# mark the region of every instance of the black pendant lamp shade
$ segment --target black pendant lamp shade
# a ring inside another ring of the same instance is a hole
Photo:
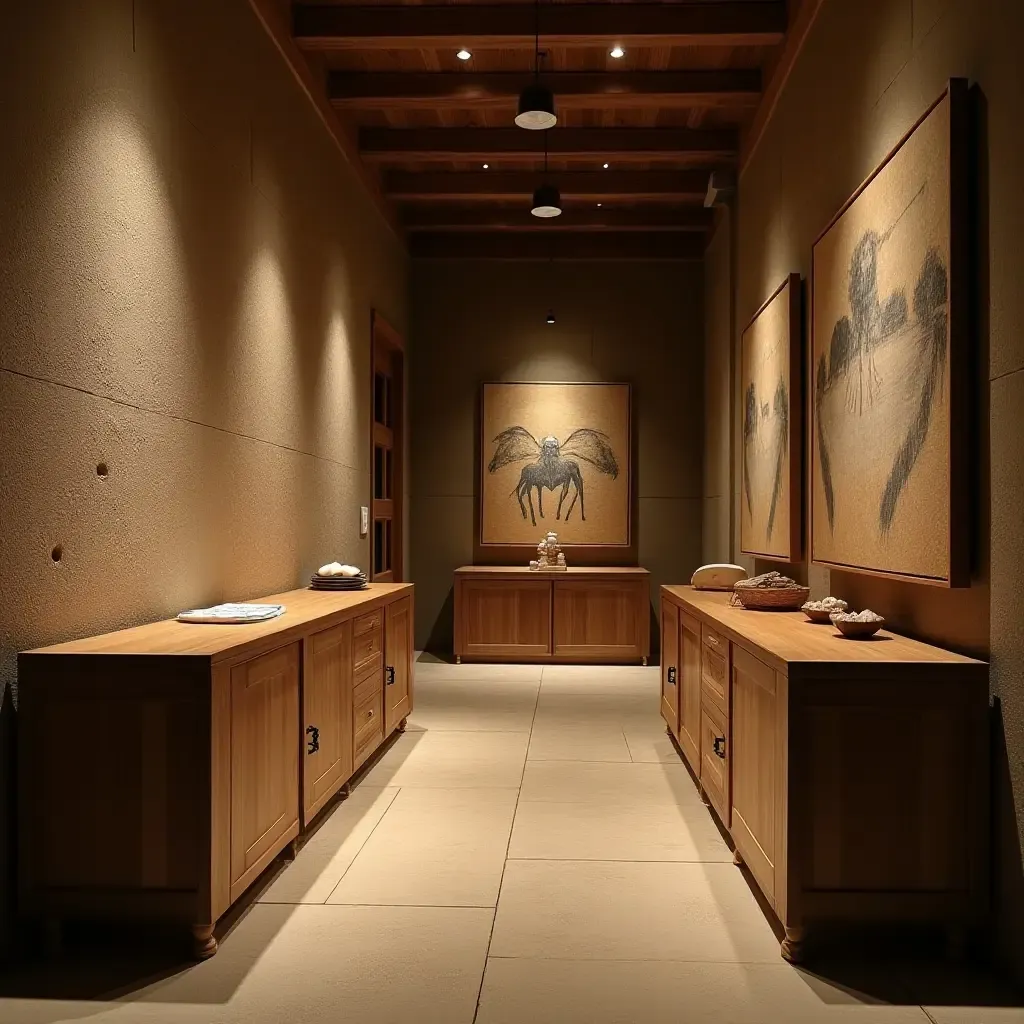
[[[523,90],[519,99],[518,112],[514,122],[520,127],[532,130],[545,130],[555,126],[557,120],[552,92],[538,81],[534,81]]]
[[[542,218],[551,218],[559,216],[562,212],[560,194],[559,189],[547,183],[537,188],[534,193],[531,212],[534,216]]]

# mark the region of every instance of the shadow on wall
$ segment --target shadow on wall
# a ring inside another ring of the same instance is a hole
[[[9,954],[13,941],[15,850],[15,829],[6,826],[13,820],[15,804],[15,763],[16,685],[0,677],[0,962]]]

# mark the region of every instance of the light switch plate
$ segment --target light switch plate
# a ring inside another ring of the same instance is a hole
[[[369,508],[366,506],[360,506],[360,535],[365,537],[368,533],[369,527]]]

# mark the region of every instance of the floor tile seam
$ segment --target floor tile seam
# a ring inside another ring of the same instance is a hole
[[[470,904],[406,902],[362,902],[336,902],[323,905],[329,907],[352,908],[415,909],[433,909],[480,910],[495,911],[497,905],[476,903]]]
[[[403,786],[390,786],[385,789],[393,789],[394,793],[384,812],[378,819],[360,844],[354,855],[323,902],[324,905],[328,905],[331,898],[351,869],[369,841],[391,809],[402,790]]]
[[[694,959],[675,957],[660,958],[654,957],[606,957],[526,956],[495,954],[489,952],[487,960],[513,960],[528,961],[595,964],[606,963],[641,963],[710,965],[752,967],[772,967],[781,970],[794,970],[784,962],[777,963],[776,960],[725,960],[704,958]]]
[[[660,864],[701,864],[705,865],[722,864],[733,865],[731,852],[727,859],[717,860],[713,859],[635,858],[616,858],[602,857],[598,858],[580,857],[539,857],[511,856],[506,858],[506,862],[549,863],[561,864],[566,863],[599,864],[605,863],[612,864],[635,864],[639,865]]]

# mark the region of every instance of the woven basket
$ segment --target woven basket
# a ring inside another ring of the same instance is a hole
[[[810,591],[808,587],[769,588],[744,586],[738,582],[733,589],[737,599],[747,610],[799,610],[809,597]]]

